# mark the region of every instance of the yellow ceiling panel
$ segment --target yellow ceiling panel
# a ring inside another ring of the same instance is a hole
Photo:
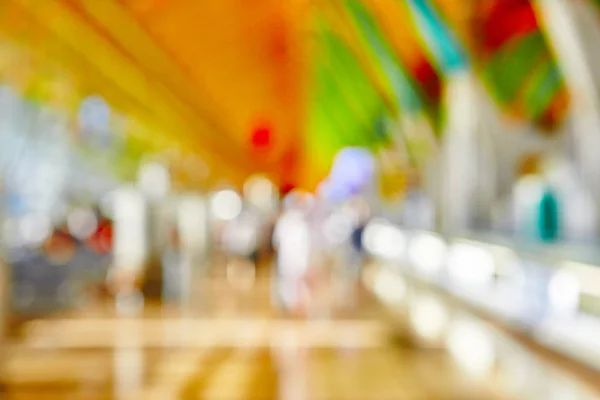
[[[7,20],[0,24],[2,31],[14,38],[28,44],[30,49],[34,50],[33,55],[46,61],[45,65],[59,63],[70,77],[74,77],[85,94],[95,93],[102,94],[118,110],[131,115],[148,127],[145,132],[179,141],[202,156],[219,173],[238,183],[247,172],[242,169],[248,165],[240,165],[218,156],[203,144],[199,135],[194,135],[194,125],[189,124],[170,109],[168,102],[157,101],[159,96],[138,71],[121,60],[113,58],[110,47],[106,46],[83,24],[77,25],[75,20],[64,19],[65,15],[52,9],[52,18],[47,18],[41,21],[43,10],[36,13],[31,13],[30,3],[18,1],[13,4],[12,11],[18,11],[17,24]],[[74,30],[85,41],[81,42],[67,40],[66,36],[69,28]],[[100,52],[89,52],[90,47]],[[64,21],[66,26],[60,27]]]
[[[147,12],[136,16],[163,47],[168,49],[175,59],[186,68],[193,81],[206,91],[227,118],[237,140],[242,144],[246,143],[255,124],[265,121],[272,125],[275,138],[275,148],[271,156],[276,158],[286,150],[302,130],[305,62],[304,35],[300,28],[304,15],[303,2],[287,2],[267,0],[256,2],[240,0],[202,1],[183,0],[162,5],[160,13]]]
[[[304,0],[264,0],[260,1],[238,0],[203,1],[191,0],[64,0],[45,1],[31,0],[5,0],[3,7],[21,14],[18,18],[5,17],[0,30],[35,48],[45,60],[57,62],[75,78],[74,84],[82,95],[96,93],[103,95],[120,111],[128,113],[149,127],[148,132],[178,141],[193,149],[214,168],[231,180],[239,181],[243,176],[261,170],[268,173],[291,174],[291,170],[281,168],[287,155],[300,152],[302,146],[301,137],[304,130],[307,78],[306,20],[308,2]],[[269,125],[273,138],[269,151],[253,155],[249,143],[254,128]]]

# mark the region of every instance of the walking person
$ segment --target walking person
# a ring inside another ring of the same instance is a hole
[[[277,253],[276,258],[276,292],[281,306],[286,310],[298,313],[306,305],[304,301],[308,295],[305,279],[311,263],[311,241],[310,228],[304,212],[300,209],[294,207],[283,212],[276,224],[273,239]]]

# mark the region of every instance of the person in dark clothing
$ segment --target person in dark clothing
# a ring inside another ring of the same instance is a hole
[[[362,222],[355,227],[351,235],[351,243],[353,248],[355,252],[362,253],[363,251],[363,233],[365,228],[365,224],[366,223]]]
[[[547,178],[542,168],[540,157],[534,154],[525,156],[518,170],[519,178],[516,184],[514,194],[514,221],[516,233],[525,238],[543,241],[556,241],[560,235],[560,219],[558,194]]]
[[[369,219],[369,209],[367,204],[361,200],[357,200],[354,207],[357,215],[357,219],[349,238],[350,263],[349,268],[355,278],[360,271],[363,263],[364,250],[363,245],[363,233]]]

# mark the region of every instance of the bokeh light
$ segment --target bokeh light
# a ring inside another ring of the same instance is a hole
[[[213,194],[210,200],[210,208],[214,217],[220,220],[228,221],[236,218],[242,211],[243,204],[240,196],[235,190],[223,190]]]

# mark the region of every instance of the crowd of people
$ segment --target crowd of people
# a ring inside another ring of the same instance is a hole
[[[343,204],[334,207],[307,193],[294,192],[288,195],[281,203],[280,209],[269,214],[247,205],[237,217],[226,223],[220,233],[220,246],[227,259],[226,268],[240,273],[240,269],[254,272],[265,271],[271,275],[273,283],[273,297],[280,309],[295,314],[307,314],[324,311],[323,303],[328,302],[333,308],[338,301],[331,295],[332,287],[323,288],[329,283],[336,282],[343,287],[338,293],[347,303],[358,281],[360,269],[363,263],[362,232],[370,216],[369,206],[358,198],[354,198]]]

